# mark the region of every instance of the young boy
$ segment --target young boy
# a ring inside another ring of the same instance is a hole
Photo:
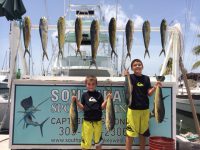
[[[148,96],[151,96],[155,90],[157,86],[161,86],[161,83],[159,82],[156,83],[153,88],[151,87],[150,78],[147,76],[142,74],[143,66],[143,65],[142,61],[138,59],[134,59],[131,63],[131,67],[134,73],[135,74],[130,74],[131,82],[133,87],[132,96],[132,102],[128,108],[127,115],[126,136],[126,150],[131,150],[133,139],[134,137],[138,137],[139,135],[140,145],[140,150],[144,150],[145,148],[145,137],[146,137],[150,136],[149,127],[149,100]],[[124,73],[124,75],[128,75],[129,73],[127,69]]]
[[[85,80],[86,87],[88,91],[82,94],[81,102],[77,100],[77,98],[76,96],[72,96],[72,100],[77,102],[77,106],[84,111],[84,119],[82,125],[82,140],[81,145],[82,149],[90,149],[92,144],[92,138],[96,146],[96,149],[99,150],[101,149],[101,145],[103,141],[102,138],[102,108],[103,110],[106,106],[106,99],[105,102],[101,93],[95,90],[97,85],[97,78],[94,76],[87,76]],[[108,93],[107,97],[112,95]]]

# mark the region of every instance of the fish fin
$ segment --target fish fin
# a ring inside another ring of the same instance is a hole
[[[47,52],[43,52],[43,59],[41,60],[45,61],[44,60],[45,55],[48,61],[49,60]]]
[[[63,60],[63,53],[60,49],[58,53],[58,59],[61,54],[62,58]]]
[[[41,136],[42,135],[43,137],[43,129],[42,131],[44,123],[51,117],[49,117],[43,121],[40,125]]]
[[[163,48],[159,55],[160,57],[163,52],[165,57],[166,56],[165,49]]]
[[[82,54],[80,50],[81,49],[77,49],[76,53],[76,57],[77,56],[79,52],[80,55],[82,59]]]
[[[113,52],[117,58],[118,56],[114,50],[112,50],[111,53],[111,60],[112,58]]]
[[[150,59],[150,55],[148,49],[145,50],[144,59],[147,53]]]
[[[93,64],[96,68],[97,70],[98,68],[96,64],[96,61],[94,60],[93,59],[90,63],[89,69]]]
[[[24,121],[24,117],[18,122],[17,126],[18,125],[20,124],[23,119]]]
[[[150,117],[151,118],[155,117],[155,114],[152,112],[154,111],[150,112],[149,118]]]
[[[30,53],[27,48],[26,50],[25,48],[24,57],[25,57],[26,53],[28,53],[30,57]]]
[[[127,53],[125,60],[126,59],[129,57],[131,61],[131,57],[130,53]]]
[[[163,100],[167,98],[168,97],[170,96],[168,95],[166,96],[165,96],[162,98]]]

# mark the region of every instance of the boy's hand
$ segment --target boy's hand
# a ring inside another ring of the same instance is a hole
[[[127,70],[124,71],[124,76],[125,76],[129,75],[129,71]]]
[[[154,86],[155,88],[158,87],[162,87],[162,83],[159,81],[158,80]]]
[[[111,98],[109,99],[113,99],[112,94],[112,92],[110,92],[106,95],[106,99]]]
[[[77,97],[76,96],[72,96],[72,100],[73,102],[77,100]]]

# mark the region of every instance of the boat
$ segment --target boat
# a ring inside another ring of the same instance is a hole
[[[56,55],[53,56],[53,61],[50,75],[57,76],[85,76],[89,74],[101,77],[111,77],[118,76],[117,69],[118,71],[118,59],[116,58],[112,61],[110,56],[111,52],[111,49],[109,45],[109,39],[108,32],[105,32],[101,29],[107,29],[107,26],[103,25],[105,24],[102,18],[97,16],[96,14],[99,14],[100,9],[98,5],[91,5],[86,7],[85,5],[70,5],[71,13],[75,12],[76,17],[82,18],[82,25],[83,31],[82,35],[83,39],[82,40],[80,49],[81,49],[82,56],[76,56],[76,44],[74,27],[75,25],[75,19],[65,21],[67,27],[66,31],[65,44],[66,49],[64,58],[60,58]],[[90,30],[90,26],[93,19],[97,19],[100,25],[99,38],[99,45],[96,58],[96,63],[98,68],[97,70],[94,66],[90,66],[91,60],[92,60],[91,55],[91,47]],[[54,49],[58,52],[58,46],[56,46],[57,40],[57,33],[53,33],[54,37],[53,41],[56,43],[52,43]]]
[[[176,109],[179,110],[191,113],[192,111],[188,97],[188,96],[185,85],[184,85],[183,81],[180,81],[178,89],[178,92],[176,96]],[[192,79],[188,79],[188,82],[190,89],[191,94],[193,99],[197,114],[199,114],[200,116],[200,82],[198,80],[194,80],[194,78]]]

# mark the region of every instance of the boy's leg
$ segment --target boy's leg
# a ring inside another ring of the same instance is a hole
[[[102,121],[98,121],[93,123],[94,127],[94,140],[96,148],[96,150],[101,150],[101,146],[103,142],[102,135]]]
[[[81,136],[82,134],[81,141],[81,148],[84,149],[90,149],[92,144],[92,140],[94,129],[93,131],[93,127],[91,123],[91,122],[83,120],[82,127],[82,131]]]
[[[146,139],[145,136],[141,135],[139,135],[140,145],[140,150],[145,150],[145,148],[146,140],[144,139]]]
[[[133,137],[126,136],[126,150],[131,150],[133,139]]]

